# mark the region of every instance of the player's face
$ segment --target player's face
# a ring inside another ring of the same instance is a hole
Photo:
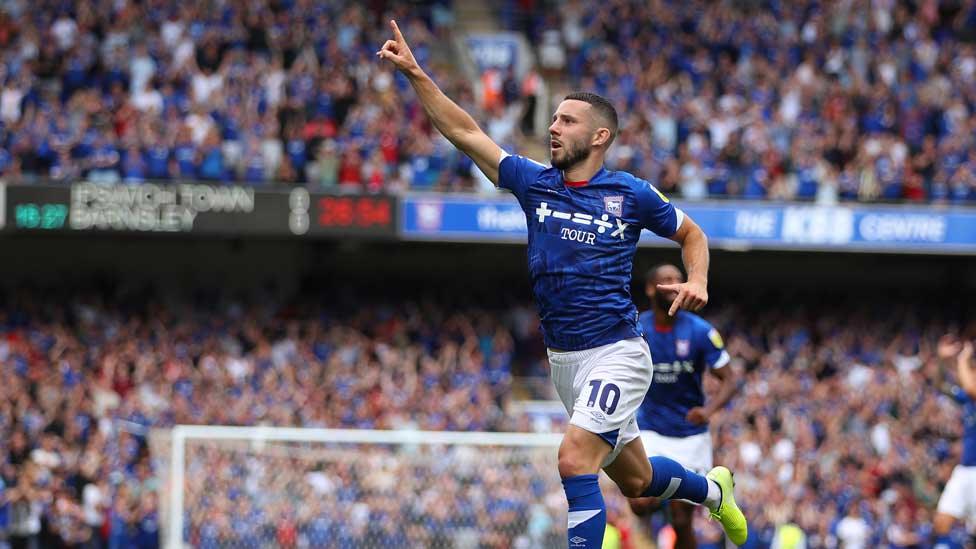
[[[550,142],[551,162],[554,167],[562,170],[566,170],[584,161],[589,157],[591,150],[590,142],[594,132],[592,116],[588,111],[590,105],[586,102],[575,100],[565,100],[559,106],[553,116],[553,121],[549,129],[550,133]]]
[[[646,287],[646,294],[660,309],[669,310],[674,300],[677,296],[677,291],[673,290],[659,290],[655,287],[659,284],[676,284],[684,282],[683,276],[680,270],[670,265],[666,265],[658,268],[655,277]]]

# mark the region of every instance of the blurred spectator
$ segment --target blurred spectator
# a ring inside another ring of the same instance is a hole
[[[111,5],[88,0],[62,5],[43,1],[27,10],[23,0],[14,0],[1,6],[6,44],[0,57],[0,176],[38,177],[69,181],[82,177],[101,182],[189,179],[256,184],[277,181],[329,187],[334,181],[327,157],[316,171],[323,140],[329,140],[345,162],[339,182],[370,192],[401,188],[399,172],[413,159],[388,152],[419,132],[429,137],[435,130],[424,122],[408,84],[372,55],[386,37],[385,18],[397,17],[413,43],[415,54],[451,94],[467,85],[449,72],[429,65],[431,47],[437,46],[427,22],[435,18],[440,33],[451,16],[448,6],[420,3],[387,11],[331,0],[323,2],[246,2],[238,0],[213,5],[169,1]],[[447,169],[448,189],[472,187],[466,171]]]
[[[778,525],[792,521],[807,535],[807,547],[859,546],[874,547],[910,542],[917,537],[927,546],[931,513],[941,488],[958,459],[957,441],[962,428],[958,412],[940,390],[942,375],[933,354],[935,340],[956,322],[937,312],[926,313],[904,303],[896,307],[845,308],[800,306],[801,312],[782,315],[737,306],[712,313],[710,320],[726,337],[734,366],[746,370],[742,396],[712,426],[718,432],[716,461],[728,464],[736,471],[737,486],[750,513],[750,527],[760,548],[771,542]],[[973,334],[976,325],[962,325],[963,333]]]
[[[461,154],[438,155],[434,171],[418,175],[415,164],[429,162],[429,153],[409,146],[417,139],[439,141],[406,81],[371,55],[387,36],[382,20],[398,17],[419,60],[451,97],[467,109],[506,150],[545,130],[536,123],[543,75],[492,69],[480,76],[480,98],[458,72],[430,63],[454,20],[448,4],[433,2],[385,11],[341,2],[226,2],[216,6],[172,2],[107,5],[87,0],[65,7],[46,1],[30,8],[19,0],[4,3],[0,68],[0,170],[2,176],[133,183],[180,178],[260,184],[272,181],[373,192],[402,190],[412,186],[443,191],[490,189]],[[558,3],[502,2],[501,17],[538,44],[540,70],[546,75],[610,97],[624,117],[610,165],[631,170],[688,199],[711,197],[815,201],[829,206],[839,200],[973,203],[976,199],[976,47],[972,27],[976,13],[971,1],[936,7],[897,2],[820,4],[811,0],[755,5],[672,0],[587,2],[572,0]],[[332,177],[332,154],[344,160],[337,176]],[[327,153],[321,142],[332,139],[335,150]]]
[[[896,511],[894,520],[887,530],[886,535],[892,549],[911,549],[923,547],[928,544],[927,529],[917,523],[912,515],[912,510],[907,506],[902,506]]]
[[[788,523],[779,526],[776,530],[776,533],[771,544],[770,549],[806,549],[807,547],[805,532],[796,525],[792,523]]]
[[[28,461],[21,465],[17,471],[11,487],[5,490],[5,498],[8,503],[8,538],[13,549],[36,549],[40,547],[41,520],[44,504],[50,494],[40,486],[36,466]]]
[[[976,6],[971,2],[932,3],[879,2],[800,2],[738,3],[675,0],[586,2],[557,1],[558,9],[537,12],[532,30],[542,66],[558,73],[565,61],[569,86],[606,95],[622,114],[617,148],[627,143],[627,154],[610,156],[610,163],[660,182],[672,157],[678,156],[679,192],[687,198],[722,197],[815,201],[830,205],[834,200],[976,202],[973,171],[962,166],[976,146],[973,130],[976,125],[976,45],[971,25],[976,19]],[[844,174],[838,194],[835,173]]]
[[[837,535],[842,549],[864,549],[869,546],[871,531],[866,521],[860,515],[859,504],[855,502],[849,506],[847,515],[837,524]]]
[[[92,547],[109,545],[151,547],[160,526],[157,497],[160,481],[146,437],[147,429],[179,423],[480,431],[522,431],[540,428],[562,429],[565,418],[543,421],[512,412],[513,370],[546,375],[537,322],[530,308],[518,303],[483,308],[432,301],[369,302],[349,295],[287,303],[272,299],[177,299],[151,295],[39,292],[2,293],[0,324],[0,439],[6,440],[0,464],[6,532],[20,546],[48,546],[46,540],[89,540]],[[756,547],[769,546],[782,525],[795,524],[806,536],[808,547],[910,547],[928,542],[931,509],[958,456],[959,410],[938,391],[942,376],[932,355],[932,343],[956,322],[931,304],[808,306],[799,301],[789,312],[737,303],[711,310],[708,318],[727,338],[732,367],[744,371],[742,395],[714,420],[717,460],[735,469],[738,494],[750,517]],[[395,544],[470,528],[503,545],[525,535],[529,548],[564,543],[561,490],[547,459],[530,460],[514,479],[489,464],[493,453],[481,452],[475,468],[463,453],[445,455],[441,464],[429,460],[361,462],[361,451],[303,460],[310,448],[260,453],[267,467],[250,466],[232,446],[195,445],[190,494],[227,494],[227,500],[197,502],[191,523],[201,546],[273,535],[285,540],[326,535]],[[381,465],[452,471],[443,485],[412,486],[411,473],[390,469],[403,493],[363,485]],[[259,493],[303,494],[299,515],[266,514],[271,500],[230,498],[242,486],[241,475],[250,475]],[[349,522],[352,504],[363,505],[363,520],[336,531],[338,522]],[[713,523],[699,522],[702,544],[717,540]],[[334,508],[313,490],[326,490],[346,504]],[[283,470],[307,472],[308,482],[274,472]],[[615,526],[626,540],[632,526],[623,517]],[[296,482],[302,491],[273,483]],[[973,333],[973,324],[959,326],[961,333]],[[262,531],[257,524],[276,524],[274,530]],[[404,528],[382,530],[391,520]]]
[[[182,423],[263,424],[333,427],[475,430],[527,430],[529,424],[505,413],[510,392],[514,344],[500,310],[447,308],[430,303],[365,306],[363,302],[299,309],[280,303],[269,305],[224,301],[219,314],[188,302],[167,304],[149,297],[142,312],[134,315],[113,297],[95,295],[50,301],[30,293],[0,297],[0,372],[11,379],[0,387],[0,433],[5,441],[2,458],[4,532],[14,547],[46,547],[63,543],[101,547],[154,547],[158,540],[158,480],[148,456],[146,429]],[[306,525],[305,518],[285,518],[278,528],[279,542],[294,539]],[[400,547],[401,521],[392,532],[368,534]],[[523,530],[498,522],[508,540]],[[348,509],[338,508],[331,521],[347,516]],[[213,539],[227,539],[217,523]],[[522,506],[533,491],[527,490],[518,496]],[[539,462],[532,470],[549,470],[548,462]],[[496,494],[507,479],[498,473]],[[560,493],[558,479],[550,479],[554,493]],[[510,521],[525,514],[512,507]],[[211,534],[201,529],[201,546]],[[525,473],[526,482],[537,475]]]

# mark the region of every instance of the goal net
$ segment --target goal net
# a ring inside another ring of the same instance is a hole
[[[566,505],[556,465],[559,434],[396,431],[200,426],[179,426],[151,433],[149,446],[155,467],[161,477],[160,499],[162,547],[262,547],[421,548],[472,549],[485,547],[528,548],[565,547]]]

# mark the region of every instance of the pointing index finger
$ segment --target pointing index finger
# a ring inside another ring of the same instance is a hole
[[[668,312],[668,316],[674,316],[682,304],[682,300],[684,296],[681,292],[679,294],[672,303],[672,304]]]
[[[396,40],[401,43],[405,42],[404,38],[395,20],[391,19],[390,21],[390,25],[394,33]]]

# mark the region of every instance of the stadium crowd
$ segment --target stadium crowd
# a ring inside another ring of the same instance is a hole
[[[791,522],[806,532],[808,547],[929,547],[932,516],[942,487],[960,458],[961,410],[943,390],[954,377],[955,364],[941,364],[936,355],[936,340],[949,330],[976,335],[976,321],[964,326],[943,311],[902,304],[879,307],[846,307],[833,303],[782,310],[737,306],[715,311],[707,317],[725,334],[732,360],[746,373],[740,394],[730,408],[712,423],[717,463],[727,464],[736,472],[737,492],[747,508],[753,537],[749,547],[768,547],[776,527]]]
[[[972,203],[976,196],[976,2],[816,1],[721,2],[672,0],[591,2],[568,0],[552,10],[540,10],[534,2],[508,2],[502,12],[511,27],[527,31],[537,45],[541,67],[555,73],[567,72],[572,88],[593,90],[610,98],[622,113],[621,131],[608,161],[657,183],[664,190],[692,198],[735,196],[752,199],[814,199],[827,204],[842,200],[890,200]]]
[[[189,539],[196,547],[264,547],[269,545],[355,548],[359,549],[412,547],[437,549],[558,547],[564,543],[565,504],[558,499],[560,482],[552,467],[552,448],[519,449],[505,448],[437,447],[409,448],[385,446],[326,448],[321,445],[276,444],[274,450],[250,451],[248,442],[233,444],[189,441],[187,466],[193,480],[185,493]],[[618,508],[627,505],[618,494]]]
[[[496,74],[496,100],[475,96],[474,86],[449,65],[431,61],[444,44],[454,17],[448,2],[388,9],[338,1],[208,2],[9,1],[0,6],[0,174],[11,178],[140,182],[183,178],[255,184],[303,183],[313,188],[376,192],[408,189],[467,190],[486,188],[470,162],[431,128],[406,81],[372,56],[386,37],[385,18],[399,17],[417,57],[439,84],[508,149],[528,125],[518,110],[536,107],[539,75]],[[666,0],[589,2],[571,0],[543,8],[534,2],[511,2],[502,19],[519,19],[537,47],[540,70],[567,75],[571,86],[607,94],[623,114],[621,133],[608,160],[689,199],[732,196],[754,199],[814,199],[826,205],[841,200],[976,201],[976,3],[967,2],[778,2],[744,3]]]
[[[173,298],[136,294],[20,292],[4,294],[0,315],[0,479],[0,527],[13,547],[156,547],[160,523],[159,492],[167,452],[149,453],[148,430],[178,423],[529,432],[541,423],[510,408],[513,364],[538,360],[538,332],[530,308],[518,304],[490,309],[423,302],[319,301],[295,305],[273,299]],[[743,304],[717,307],[707,316],[725,334],[733,364],[745,374],[741,394],[713,422],[717,461],[737,471],[737,496],[751,518],[750,547],[768,547],[777,527],[792,522],[807,532],[809,547],[927,547],[932,508],[958,456],[959,410],[939,389],[946,376],[933,356],[933,341],[947,330],[975,330],[976,325],[958,326],[933,309],[905,305],[873,310],[857,306],[797,308],[788,312]],[[273,540],[283,546],[316,546],[321,535],[348,541],[347,547],[403,546],[402,541],[440,547],[444,538],[459,535],[475,547],[538,547],[563,544],[563,494],[550,462],[534,453],[520,462],[507,453],[452,451],[434,460],[407,454],[406,462],[383,459],[394,449],[372,449],[368,463],[346,448],[298,446],[287,452],[266,451],[250,454],[228,444],[187,446],[187,537],[201,547],[254,546]],[[626,533],[634,527],[619,496],[608,500],[615,523]],[[409,478],[427,478],[430,470],[441,476],[435,484],[417,484]],[[704,548],[715,524],[701,523]],[[560,432],[566,419],[559,417],[550,427]]]
[[[0,512],[0,524],[13,546],[50,547],[56,539],[109,547],[154,547],[159,523],[156,490],[160,484],[148,454],[147,429],[178,424],[205,424],[492,431],[528,430],[528,422],[504,414],[504,403],[510,394],[513,339],[498,315],[463,309],[452,312],[431,303],[299,309],[232,302],[182,301],[174,303],[134,296],[109,301],[96,295],[60,300],[39,299],[37,294],[6,295],[0,311],[0,367],[7,382],[0,387],[0,438],[4,487]],[[226,546],[225,532],[191,532],[203,547]],[[205,511],[216,512],[235,502],[230,493]],[[188,482],[197,487],[212,468],[200,469]],[[332,516],[337,529],[342,517]]]
[[[402,94],[410,85],[372,55],[385,38],[384,18],[397,17],[411,37],[415,54],[426,65],[452,14],[443,4],[404,6],[387,11],[349,2],[290,0],[263,2],[119,2],[88,0],[76,2],[11,0],[0,7],[0,175],[12,178],[86,179],[108,183],[182,179],[259,184],[303,182],[313,188],[376,192],[437,185],[445,190],[472,182],[467,170],[462,178],[451,177],[446,165],[457,167],[456,152],[441,139],[432,139],[432,130],[411,93]],[[471,95],[462,79],[432,66],[436,79],[461,100]]]

